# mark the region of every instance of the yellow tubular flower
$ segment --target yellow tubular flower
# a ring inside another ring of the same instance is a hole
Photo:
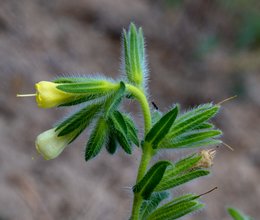
[[[36,91],[36,101],[39,107],[44,108],[49,108],[58,106],[64,103],[72,100],[75,98],[75,94],[67,93],[60,90],[56,88],[58,84],[56,83],[45,81],[41,81],[35,85]]]
[[[35,143],[37,151],[47,160],[53,159],[60,155],[61,153],[66,147],[72,139],[74,136],[73,132],[67,135],[65,135],[60,137],[56,136],[59,134],[54,130],[57,128],[53,128],[44,132],[39,135],[38,136]]]

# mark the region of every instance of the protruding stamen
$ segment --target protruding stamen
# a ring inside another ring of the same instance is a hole
[[[223,100],[218,103],[217,104],[217,105],[221,105],[225,102],[229,101],[236,98],[238,96],[236,95],[231,97],[230,97]]]
[[[31,97],[36,96],[36,94],[17,94],[16,97]]]

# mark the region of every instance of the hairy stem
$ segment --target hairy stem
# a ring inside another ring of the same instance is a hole
[[[144,126],[145,134],[147,134],[150,129],[152,125],[151,120],[151,115],[149,105],[146,97],[143,91],[136,87],[132,85],[126,83],[126,87],[129,92],[138,100],[141,106],[144,119]],[[142,147],[142,155],[138,170],[138,172],[136,180],[136,184],[142,179],[145,174],[146,171],[153,154],[153,150],[151,146],[150,145],[145,143]],[[131,220],[139,220],[139,213],[142,202],[142,198],[140,194],[138,193],[134,194],[134,198],[133,202]]]
[[[137,99],[141,106],[142,111],[144,119],[144,123],[145,135],[148,132],[151,127],[151,115],[150,111],[149,104],[145,95],[143,91],[136,87],[130,84],[126,84],[126,89]]]

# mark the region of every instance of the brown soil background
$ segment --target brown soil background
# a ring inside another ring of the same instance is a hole
[[[33,99],[19,99],[15,97],[17,93],[32,93],[36,82],[43,80],[51,80],[58,76],[69,74],[77,75],[96,73],[103,73],[108,76],[115,77],[119,76],[120,58],[120,38],[122,28],[128,26],[131,21],[143,27],[146,38],[150,73],[150,85],[151,99],[163,110],[177,101],[184,108],[211,101],[216,103],[237,93],[238,98],[225,104],[215,120],[216,124],[224,131],[224,141],[235,148],[233,152],[222,146],[218,150],[211,176],[194,181],[173,191],[174,195],[190,192],[202,193],[216,186],[218,190],[202,198],[206,204],[206,209],[183,219],[204,220],[229,220],[225,208],[230,205],[239,208],[257,219],[260,215],[260,150],[260,53],[259,40],[249,47],[236,49],[235,44],[239,27],[243,27],[240,11],[252,10],[244,7],[237,12],[233,5],[220,6],[218,1],[196,0],[185,1],[179,5],[173,4],[169,1],[137,0],[53,0],[49,1],[39,0],[0,0],[0,170],[0,220],[81,220],[85,219],[96,220],[106,220],[125,219],[129,217],[132,197],[130,188],[134,183],[135,175],[141,151],[136,150],[131,158],[120,151],[114,156],[110,156],[104,151],[95,159],[86,163],[83,157],[86,135],[81,136],[80,140],[75,141],[60,157],[52,161],[44,161],[36,152],[34,145],[35,136],[47,129],[72,110],[58,109],[38,109]],[[172,151],[168,157],[172,160],[186,155],[188,151]],[[247,6],[259,10],[258,5],[251,5],[249,0]],[[209,43],[211,38],[217,40],[217,44]],[[160,158],[164,157],[167,153],[161,153]]]

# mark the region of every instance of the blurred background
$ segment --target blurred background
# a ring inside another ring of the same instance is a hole
[[[201,198],[206,204],[206,209],[182,219],[192,220],[229,220],[225,208],[230,205],[240,209],[257,219],[260,215],[260,78],[260,2],[256,0],[160,0],[50,0],[0,0],[0,163],[0,220],[54,220],[58,219],[71,220],[104,220],[127,219],[130,213],[132,197],[130,187],[134,184],[137,167],[140,157],[140,150],[136,150],[131,158],[120,151],[113,157],[104,152],[97,158],[86,163],[83,156],[86,133],[71,145],[60,157],[52,161],[45,161],[35,152],[34,141],[38,134],[48,129],[72,110],[60,109],[39,110],[33,98],[16,98],[16,93],[34,93],[34,83],[43,80],[51,80],[58,76],[100,73],[116,78],[119,74],[121,46],[120,40],[122,27],[127,28],[131,21],[143,27],[146,39],[150,74],[150,83],[151,101],[155,102],[161,110],[167,110],[168,105],[179,102],[183,109],[207,102],[218,102],[236,94],[237,98],[224,104],[221,112],[214,121],[224,132],[223,141],[235,148],[233,152],[222,146],[218,148],[211,176],[194,181],[173,191],[174,195],[191,192],[199,194],[217,186],[218,190]],[[172,151],[169,156],[173,161],[186,155],[188,151]],[[165,157],[164,152],[159,157]]]

